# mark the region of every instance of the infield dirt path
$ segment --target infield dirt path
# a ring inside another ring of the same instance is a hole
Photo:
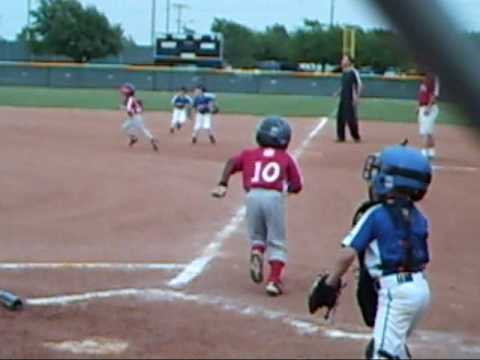
[[[2,191],[0,226],[1,261],[18,269],[1,269],[1,286],[32,300],[45,297],[54,303],[64,294],[80,294],[79,303],[62,306],[30,306],[20,313],[0,312],[0,326],[4,329],[0,343],[0,357],[39,357],[92,356],[82,347],[79,355],[45,346],[71,340],[98,339],[100,343],[118,340],[128,348],[105,350],[110,356],[177,357],[356,357],[362,355],[369,331],[362,326],[353,295],[355,287],[352,273],[334,324],[328,326],[306,315],[305,295],[316,273],[331,266],[340,240],[348,230],[354,208],[364,198],[365,188],[360,178],[360,170],[366,156],[385,145],[399,142],[405,137],[416,140],[416,126],[369,122],[362,125],[366,142],[360,145],[334,143],[331,123],[307,144],[300,158],[306,181],[305,193],[289,199],[289,220],[290,258],[286,280],[286,295],[278,299],[266,298],[262,288],[250,283],[247,268],[248,252],[243,221],[222,240],[207,266],[184,287],[175,290],[167,285],[205,252],[205,248],[232,219],[244,200],[239,177],[233,179],[227,200],[216,201],[208,196],[227,158],[252,143],[257,117],[220,115],[216,122],[219,144],[213,147],[204,139],[195,147],[190,144],[190,125],[179,134],[168,135],[168,113],[147,113],[145,122],[160,139],[160,152],[155,154],[145,142],[130,150],[119,130],[122,118],[119,112],[2,108],[2,150],[0,154],[0,187]],[[440,156],[430,194],[421,205],[431,219],[432,232],[430,241],[433,259],[429,272],[433,293],[433,305],[412,345],[416,357],[480,357],[480,307],[477,258],[480,248],[477,236],[480,184],[480,158],[478,148],[466,128],[442,126],[438,131]],[[318,124],[319,119],[291,119],[294,129],[293,149],[297,148]],[[119,290],[90,301],[102,290]],[[55,265],[57,269],[40,268],[39,263]],[[100,347],[93,346],[92,354],[101,354]],[[128,270],[126,264],[140,266],[135,270]],[[99,263],[113,267],[100,269]],[[147,291],[124,289],[153,289]]]

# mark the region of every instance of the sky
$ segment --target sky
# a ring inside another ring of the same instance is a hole
[[[332,0],[171,0],[170,31],[177,31],[177,11],[173,4],[184,4],[188,7],[182,11],[182,23],[200,33],[208,32],[215,17],[224,18],[238,22],[257,30],[262,30],[267,26],[277,23],[284,24],[290,31],[300,26],[305,18],[312,19],[328,24],[330,20],[330,5]],[[131,36],[138,44],[146,45],[150,43],[151,35],[151,14],[152,0],[80,0],[83,4],[93,5],[106,14],[111,22],[121,24],[127,36]],[[376,11],[372,9],[366,0],[333,0],[335,4],[334,23],[339,24],[359,25],[365,28],[386,27],[386,23]],[[11,41],[26,23],[27,19],[27,0],[0,0],[0,36]],[[480,31],[480,0],[439,0],[446,6],[448,11],[464,29]],[[156,18],[156,32],[166,32],[166,5],[168,0],[156,0],[157,5]],[[30,0],[33,8],[38,4],[39,0]],[[421,0],[427,7],[429,0]]]

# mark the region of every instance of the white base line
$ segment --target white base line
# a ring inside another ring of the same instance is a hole
[[[70,269],[75,270],[99,270],[122,271],[137,271],[160,270],[171,271],[184,269],[187,265],[175,264],[147,263],[71,263],[68,262],[64,263],[0,263],[0,271],[16,271],[39,270],[66,270]]]
[[[230,237],[237,230],[244,219],[246,214],[246,206],[242,206],[237,209],[234,215],[223,229],[217,232],[212,242],[208,244],[199,257],[194,260],[179,274],[173,279],[168,282],[168,286],[175,289],[180,289],[186,286],[201,274],[202,274],[209,264],[218,254],[222,246],[224,241]],[[328,121],[328,117],[323,117],[314,129],[309,134],[299,147],[293,152],[294,157],[298,159],[302,154],[313,138],[321,131]]]
[[[359,340],[366,340],[371,336],[368,334],[350,333],[339,330],[325,329],[323,331],[319,325],[312,322],[300,319],[296,319],[284,311],[271,310],[258,306],[246,306],[221,297],[204,295],[184,294],[186,293],[171,290],[151,289],[139,289],[131,288],[129,289],[109,290],[80,294],[31,299],[26,300],[27,306],[64,306],[89,301],[116,298],[124,298],[133,297],[140,298],[146,301],[191,302],[202,306],[213,306],[224,311],[234,312],[241,315],[252,317],[262,317],[269,320],[277,320],[292,327],[301,335],[311,335],[322,330],[325,336],[336,338],[347,338]]]
[[[212,306],[213,308],[252,318],[261,318],[272,321],[278,321],[294,329],[300,336],[311,336],[316,334],[333,339],[346,339],[356,341],[367,342],[372,336],[371,332],[351,331],[335,328],[329,325],[304,318],[298,317],[281,310],[273,310],[259,306],[244,305],[236,301],[222,297],[203,294],[188,294],[173,290],[151,289],[131,289],[110,290],[70,295],[31,299],[26,300],[27,306],[65,306],[89,301],[116,298],[129,298],[133,297],[145,301],[159,301],[175,303],[180,301],[193,303],[200,306]],[[457,355],[461,353],[472,355],[480,354],[480,347],[467,345],[469,343],[478,344],[478,338],[465,338],[460,335],[427,330],[416,331],[411,343],[414,349],[437,349],[442,346],[444,350]]]

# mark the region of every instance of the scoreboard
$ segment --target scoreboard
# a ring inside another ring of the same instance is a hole
[[[180,35],[167,34],[157,37],[154,55],[155,64],[173,65],[180,64],[193,64],[206,67],[223,67],[223,37],[219,34],[197,35]]]

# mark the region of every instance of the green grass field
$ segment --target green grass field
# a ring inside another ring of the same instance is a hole
[[[118,91],[112,90],[86,89],[62,89],[26,87],[0,87],[0,106],[31,107],[50,107],[100,109],[118,109],[120,98]],[[316,116],[330,115],[336,106],[337,100],[332,97],[325,97],[281,95],[231,94],[217,94],[218,103],[222,113],[248,114],[259,115],[276,114],[284,116]],[[415,107],[415,101],[365,98],[361,100],[360,111],[361,120],[369,120],[395,122],[416,122]],[[156,110],[171,111],[170,101],[173,93],[139,91],[139,95],[143,100],[147,110]],[[449,104],[442,103],[439,122],[447,124],[466,125],[467,121],[455,107]]]

